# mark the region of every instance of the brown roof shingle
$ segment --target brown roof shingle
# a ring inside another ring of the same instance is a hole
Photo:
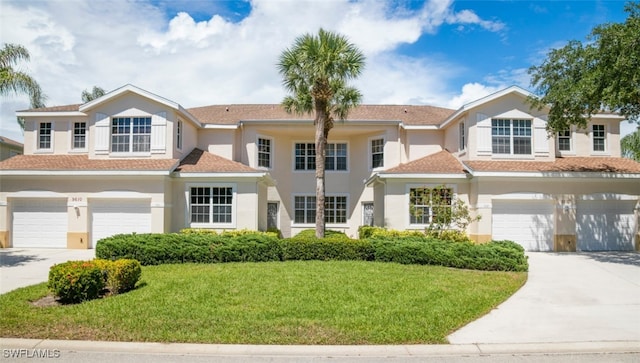
[[[235,173],[254,172],[259,171],[248,166],[196,148],[186,157],[181,161],[176,171],[187,173]]]
[[[410,162],[402,164],[384,171],[382,174],[392,174],[396,173],[401,174],[407,173],[426,174],[464,174],[465,172],[463,166],[457,158],[444,149],[443,151],[438,152]]]
[[[640,163],[634,161],[629,159],[610,157],[561,157],[551,161],[465,161],[465,164],[473,171],[514,172],[601,172],[624,173],[640,173]]]
[[[3,136],[0,136],[0,143],[4,143],[5,144],[19,147],[23,147],[23,144],[19,142]]]
[[[79,107],[83,104],[74,104],[70,105],[66,105],[47,107],[38,108],[19,111],[17,112],[68,112],[79,111]]]
[[[87,155],[18,155],[0,162],[0,170],[41,171],[171,171],[178,161],[178,159],[89,159]]]

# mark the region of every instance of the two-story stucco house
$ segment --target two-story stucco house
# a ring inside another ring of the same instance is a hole
[[[286,237],[315,226],[315,154],[313,118],[286,114],[279,105],[220,105],[185,109],[179,104],[129,84],[88,103],[23,111],[16,113],[25,119],[24,153],[0,163],[0,242],[5,247],[93,248],[99,239],[117,233],[174,232],[187,227],[223,230],[279,228]],[[424,229],[433,216],[427,196],[435,186],[446,185],[452,198],[462,199],[481,220],[470,225],[467,232],[474,240],[513,239],[529,250],[544,251],[601,250],[628,250],[637,249],[640,188],[640,164],[620,157],[619,128],[622,117],[605,113],[593,118],[585,130],[572,129],[550,137],[546,130],[545,111],[532,110],[526,101],[530,93],[514,86],[454,110],[429,106],[391,105],[363,105],[352,111],[347,121],[337,123],[330,133],[326,166],[326,227],[355,236],[360,225],[367,224],[402,230]]]

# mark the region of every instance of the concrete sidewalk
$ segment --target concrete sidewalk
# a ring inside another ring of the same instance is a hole
[[[59,249],[36,249],[10,248],[8,249],[0,249],[0,294],[8,292],[18,288],[40,283],[47,281],[50,267],[55,264],[72,260],[89,260],[95,258],[95,249],[81,250]]]
[[[485,316],[456,331],[448,337],[451,344],[536,343],[558,342],[631,341],[640,342],[640,252],[602,252],[598,253],[528,253],[530,267],[528,281],[516,294]]]

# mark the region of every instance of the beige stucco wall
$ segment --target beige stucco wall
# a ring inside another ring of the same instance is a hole
[[[230,160],[236,160],[234,157],[234,143],[236,130],[228,129],[206,129],[204,130],[199,130],[198,137],[198,148],[220,156]]]
[[[431,130],[407,130],[406,140],[407,146],[407,161],[411,161],[419,159],[428,155],[433,154],[442,150],[444,142],[444,131],[440,130],[439,131]]]
[[[87,132],[89,129],[89,122],[87,116],[49,116],[45,117],[31,117],[25,118],[24,145],[24,155],[43,154],[54,154],[87,153],[71,149],[72,143],[72,131],[74,122],[87,122]],[[39,124],[42,122],[52,122],[52,150],[48,151],[38,150],[38,136]],[[87,147],[89,147],[89,137],[87,137]]]

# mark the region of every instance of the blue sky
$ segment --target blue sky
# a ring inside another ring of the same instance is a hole
[[[89,0],[1,0],[0,5],[0,43],[21,43],[33,53],[31,62],[22,66],[37,78],[48,97],[47,106],[79,103],[81,91],[97,85],[109,91],[131,83],[189,107],[213,104],[244,103],[279,103],[285,93],[275,66],[278,55],[300,34],[317,31],[319,27],[343,33],[365,52],[368,66],[355,84],[363,92],[365,104],[427,104],[454,108],[511,85],[530,88],[527,69],[541,61],[549,50],[574,39],[583,41],[594,26],[608,22],[624,22],[624,1],[463,1],[441,0],[409,1],[350,0],[308,1],[269,0],[234,1],[182,0],[93,1]],[[21,141],[22,136],[15,123],[14,110],[29,108],[26,97],[2,97],[0,134]],[[625,132],[633,130],[633,126],[624,124]]]

